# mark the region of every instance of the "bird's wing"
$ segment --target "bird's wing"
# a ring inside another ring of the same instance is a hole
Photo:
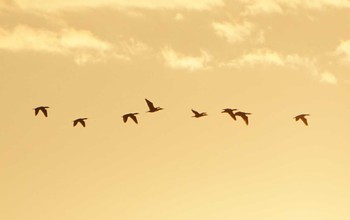
[[[74,128],[77,124],[78,122],[76,119],[73,124]]]
[[[303,118],[300,118],[304,123],[307,127],[308,126],[308,122],[306,118],[305,117],[301,117]]]
[[[123,115],[123,122],[126,123],[128,118],[128,115]]]
[[[199,112],[196,111],[192,109],[191,110],[196,116],[199,115]]]
[[[83,126],[84,128],[86,126],[85,122],[86,121],[82,120],[80,122]]]
[[[235,114],[239,116],[245,121],[246,125],[250,124],[249,123],[248,118],[245,114],[241,112],[238,112]]]
[[[41,109],[41,110],[45,116],[46,117],[48,117],[48,114],[46,109],[44,108],[45,109]]]
[[[152,102],[146,99],[145,99],[148,106],[150,110],[155,108],[154,107],[154,106]]]
[[[37,115],[39,111],[39,109],[37,108],[35,108],[35,115]]]
[[[245,115],[241,115],[242,118],[245,122],[247,126],[249,124],[248,117]]]
[[[136,124],[138,124],[137,117],[134,115],[129,116],[131,117]]]
[[[236,120],[236,116],[234,112],[230,111],[232,112],[228,112],[229,115],[235,120]]]

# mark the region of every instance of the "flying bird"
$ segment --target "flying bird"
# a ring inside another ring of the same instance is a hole
[[[306,116],[311,116],[308,114],[299,114],[301,115],[297,115],[297,116],[293,118],[297,121],[300,120],[302,120],[305,125],[308,126],[308,122]]]
[[[79,118],[73,121],[73,127],[75,127],[79,122],[84,128],[86,125],[84,120],[88,119],[89,118]]]
[[[240,116],[245,122],[247,126],[249,123],[248,116],[246,116],[251,114],[252,113],[247,113],[239,111],[239,112],[234,113],[235,115],[236,116]]]
[[[148,112],[156,112],[160,110],[163,110],[163,108],[159,107],[154,107],[154,104],[150,101],[146,99],[145,100],[148,106],[149,110]]]
[[[40,111],[46,116],[44,117],[48,117],[47,108],[50,108],[47,106],[42,106],[34,108],[35,112],[35,117],[39,112]]]
[[[129,117],[130,118],[137,124],[138,124],[138,123],[136,115],[140,113],[129,113],[127,114],[126,114],[122,116],[123,118],[124,123],[126,123]]]
[[[236,119],[236,117],[234,111],[238,110],[236,109],[224,108],[226,109],[222,109],[224,110],[220,113],[228,113],[235,121]]]
[[[191,109],[194,114],[194,116],[191,116],[197,118],[205,116],[207,116],[207,113],[205,112],[200,113],[192,109]]]

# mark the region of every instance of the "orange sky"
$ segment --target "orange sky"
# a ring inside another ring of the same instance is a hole
[[[127,0],[51,0],[0,0],[0,99],[2,103],[0,130],[0,219],[13,220],[116,220],[194,220],[262,220],[348,220],[350,216],[348,207],[350,196],[349,154],[350,102],[350,77],[348,71],[350,63],[350,0],[236,0],[232,1],[218,0]],[[223,108],[235,108],[252,113],[248,127],[240,120],[234,121],[227,115],[220,113]],[[123,123],[121,116],[130,112],[139,112],[139,124]],[[294,122],[292,117],[301,113],[310,113],[309,126]],[[35,118],[33,108],[42,105],[50,106],[48,119],[40,114]],[[165,110],[155,113],[147,113],[146,97]],[[72,120],[87,116],[87,127],[72,127]],[[207,112],[209,116],[198,119],[192,118],[191,108]]]

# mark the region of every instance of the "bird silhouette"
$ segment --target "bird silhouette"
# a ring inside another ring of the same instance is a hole
[[[236,109],[224,108],[226,109],[222,109],[224,110],[220,113],[228,113],[235,121],[236,119],[236,117],[234,111],[238,110]]]
[[[160,110],[163,110],[163,108],[159,107],[154,107],[154,104],[150,101],[146,99],[145,100],[148,106],[149,110],[148,112],[156,112]]]
[[[301,115],[297,115],[297,116],[293,118],[297,121],[300,120],[302,120],[305,125],[308,126],[308,122],[306,118],[306,116],[311,116],[308,114],[299,114]]]
[[[205,112],[200,113],[192,109],[191,109],[194,114],[194,116],[191,116],[197,118],[205,116],[207,116],[207,113]]]
[[[47,106],[42,106],[34,108],[35,112],[35,117],[39,112],[40,111],[46,116],[44,117],[48,117],[47,108],[50,108]]]
[[[73,127],[74,127],[79,123],[84,127],[86,127],[85,121],[83,121],[89,118],[79,118],[73,121]]]
[[[138,124],[138,121],[136,115],[140,113],[129,113],[127,114],[126,114],[122,116],[123,118],[124,123],[126,123],[129,117],[130,118],[137,124]]]
[[[240,116],[245,122],[247,126],[249,123],[248,116],[246,116],[251,114],[252,113],[248,113],[239,111],[239,112],[234,113],[235,115],[236,116]]]

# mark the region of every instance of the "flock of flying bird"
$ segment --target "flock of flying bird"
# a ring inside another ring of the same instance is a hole
[[[246,125],[250,124],[249,123],[249,120],[248,115],[251,115],[251,113],[244,112],[240,111],[238,111],[238,109],[225,108],[221,113],[226,113],[230,116],[235,120],[237,120],[237,116],[242,118]],[[136,115],[140,114],[138,113],[129,113],[122,116],[124,122],[125,124],[130,117],[136,124],[138,124],[138,121]],[[156,112],[164,109],[160,107],[155,107],[153,103],[145,98],[145,100],[149,109],[148,113],[149,112]],[[36,116],[40,111],[45,115],[43,116],[48,117],[48,111],[47,113],[48,106],[42,106],[34,108],[35,114]],[[306,116],[309,116],[309,114],[301,114],[296,116],[293,118],[297,121],[301,120],[306,126],[308,126],[308,122]],[[73,121],[73,126],[75,127],[79,122],[84,128],[86,125],[85,120],[89,119],[87,118],[79,118]],[[199,112],[192,109],[191,109],[194,115],[192,117],[198,118],[202,117],[207,116],[207,112]]]

